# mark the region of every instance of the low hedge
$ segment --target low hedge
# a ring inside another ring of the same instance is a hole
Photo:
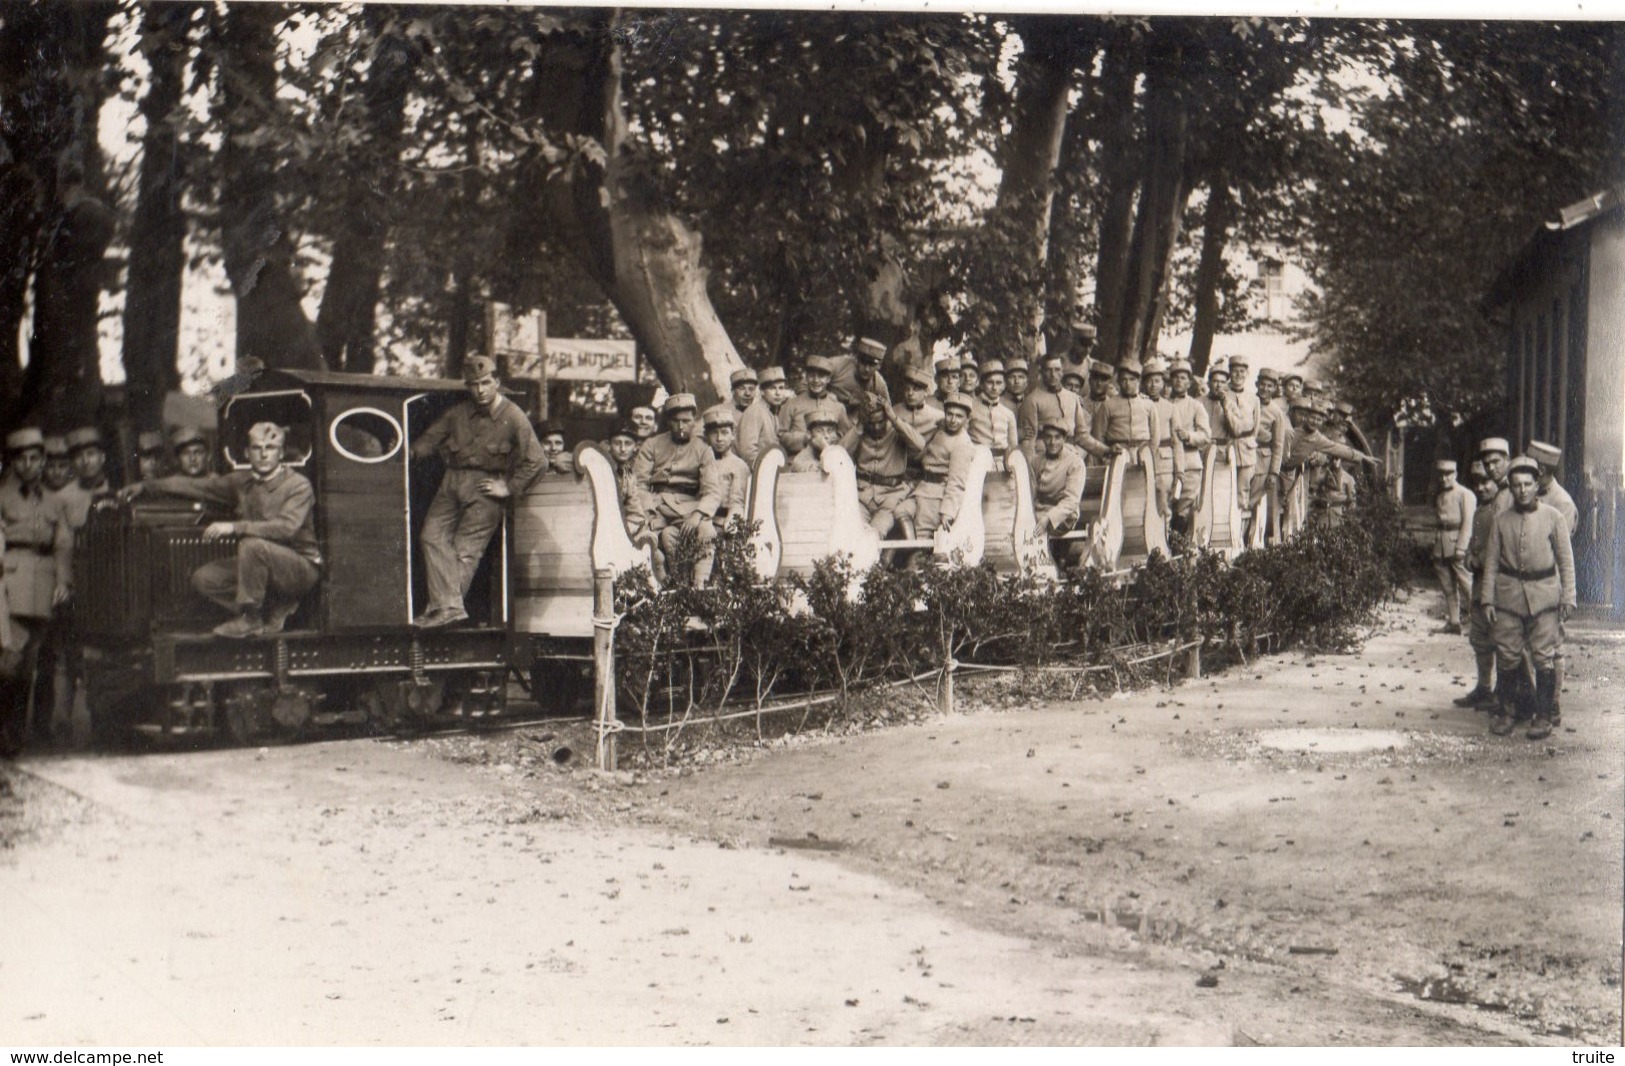
[[[652,717],[676,721],[741,702],[758,708],[774,698],[829,689],[836,714],[861,689],[938,670],[945,661],[1017,667],[1087,666],[1125,662],[1136,649],[1200,640],[1207,662],[1256,654],[1265,640],[1272,646],[1348,647],[1407,574],[1409,545],[1396,506],[1383,496],[1353,506],[1340,524],[1317,521],[1289,544],[1243,553],[1229,564],[1212,552],[1189,552],[1171,560],[1158,554],[1127,576],[1113,579],[1089,569],[1057,581],[996,573],[989,567],[895,569],[883,565],[855,575],[843,557],[821,560],[812,574],[764,585],[755,579],[749,528],[737,523],[718,535],[712,581],[704,589],[685,588],[679,581],[692,568],[694,544],[680,544],[670,567],[677,580],[656,592],[645,569],[624,574],[617,583],[616,679],[624,715],[648,728]]]

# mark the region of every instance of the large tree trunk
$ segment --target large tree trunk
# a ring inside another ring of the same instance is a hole
[[[184,180],[175,128],[168,121],[182,99],[189,47],[187,28],[197,9],[193,4],[147,3],[143,6],[142,47],[151,67],[148,89],[138,109],[145,122],[136,209],[132,220],[124,322],[123,359],[128,383],[127,398],[129,413],[137,427],[158,425],[164,396],[179,386],[177,358],[185,257],[184,245],[187,223],[180,204]]]
[[[218,97],[223,136],[219,157],[220,210],[224,264],[236,299],[236,355],[239,367],[252,366],[317,369],[325,366],[313,328],[301,304],[302,290],[295,271],[293,242],[277,202],[276,172],[279,165],[273,131],[277,107],[276,32],[286,13],[283,5],[272,3],[236,3],[225,8],[219,49],[220,89]]]
[[[655,184],[629,146],[621,97],[621,56],[613,12],[596,12],[588,32],[552,34],[540,62],[530,107],[544,119],[551,135],[570,133],[595,139],[604,148],[603,166],[582,159],[574,177],[549,179],[538,153],[516,183],[515,251],[534,255],[535,242],[545,233],[556,236],[591,275],[613,303],[668,391],[694,393],[703,407],[729,394],[729,375],[744,366],[709,300],[700,235],[659,203]]]
[[[358,373],[373,373],[376,363],[374,334],[391,204],[398,184],[393,170],[401,152],[407,94],[417,63],[418,52],[397,30],[398,11],[385,5],[367,5],[362,15],[369,32],[378,38],[373,60],[368,68],[363,95],[369,138],[362,153],[365,163],[349,168],[345,185],[345,201],[316,327],[324,358],[333,368]]]
[[[14,4],[0,8],[0,160],[0,254],[0,423],[9,424],[15,415],[14,404],[20,393],[23,374],[20,333],[26,310],[26,296],[36,251],[41,208],[50,198],[46,172],[51,158],[41,150],[40,115],[35,107],[19,106],[19,101],[36,95],[29,82],[41,75],[40,43],[47,31],[42,10],[35,5]]]
[[[1008,264],[1019,283],[1019,297],[996,341],[998,350],[1031,358],[1044,323],[1044,266],[1047,261],[1056,173],[1067,122],[1069,95],[1076,69],[1085,54],[1076,19],[1029,15],[1013,21],[1024,47],[1016,69],[1015,115],[1011,133],[1003,145],[1001,182],[995,209],[996,225],[1005,230],[1011,252]]]
[[[1219,314],[1218,284],[1224,270],[1224,253],[1235,208],[1234,193],[1222,171],[1210,179],[1208,200],[1206,205],[1201,248],[1195,280],[1195,310],[1192,341],[1188,356],[1197,377],[1204,377],[1210,357]]]
[[[1142,62],[1139,46],[1125,34],[1118,37],[1107,50],[1102,73],[1101,167],[1103,191],[1096,276],[1097,348],[1109,357],[1119,349],[1123,325],[1123,297],[1127,286],[1135,197],[1140,181],[1139,148],[1135,135],[1135,86]]]
[[[40,252],[34,280],[33,329],[29,344],[29,364],[22,381],[19,409],[30,420],[58,425],[89,420],[98,413],[101,401],[98,301],[107,279],[102,259],[117,227],[117,214],[97,197],[103,187],[103,166],[98,140],[98,117],[103,98],[106,31],[116,6],[108,1],[47,7],[37,54],[47,67],[29,100],[36,108],[23,120],[36,125],[32,164],[42,186],[50,191],[51,208],[44,216],[45,231],[36,238]]]
[[[1169,265],[1180,227],[1184,198],[1184,159],[1189,124],[1187,92],[1181,74],[1185,44],[1173,40],[1156,43],[1147,66],[1146,153],[1142,191],[1134,225],[1129,265],[1120,306],[1120,323],[1115,347],[1103,347],[1103,357],[1118,364],[1130,357],[1144,358],[1154,343],[1161,316],[1160,302],[1165,299]]]

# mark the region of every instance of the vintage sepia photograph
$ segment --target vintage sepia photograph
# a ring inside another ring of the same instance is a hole
[[[4,0],[0,20],[0,1036],[11,1062],[186,1061],[185,1049],[737,1047],[1532,1047],[1592,1054],[1625,1041],[1625,19],[1577,8],[1506,16],[993,9],[674,8],[236,0]]]

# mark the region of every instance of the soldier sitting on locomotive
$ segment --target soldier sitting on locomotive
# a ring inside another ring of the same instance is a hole
[[[219,636],[241,638],[279,632],[317,581],[321,559],[313,522],[314,490],[309,480],[283,464],[286,429],[271,422],[258,422],[249,429],[247,454],[250,470],[199,477],[175,475],[133,484],[120,493],[126,501],[147,490],[236,508],[237,521],[213,521],[203,530],[205,539],[213,540],[233,535],[240,536],[235,559],[211,561],[192,574],[193,589],[237,614],[213,630]]]

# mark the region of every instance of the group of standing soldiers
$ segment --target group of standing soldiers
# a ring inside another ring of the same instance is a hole
[[[1513,460],[1505,438],[1482,439],[1469,470],[1471,490],[1457,483],[1457,462],[1445,458],[1436,462],[1434,565],[1444,595],[1446,631],[1460,635],[1464,613],[1476,667],[1476,687],[1454,703],[1491,712],[1490,732],[1506,736],[1522,725],[1529,739],[1545,739],[1561,722],[1563,626],[1578,602],[1572,539],[1578,520],[1577,506],[1555,477],[1562,458],[1559,448],[1532,440],[1524,454]]]
[[[1308,478],[1315,502],[1335,513],[1353,499],[1353,477],[1341,464],[1376,463],[1344,404],[1331,406],[1297,374],[1261,369],[1250,392],[1248,360],[1238,355],[1210,366],[1205,389],[1186,360],[1073,363],[1057,352],[1033,361],[945,357],[929,368],[907,367],[899,404],[880,371],[886,345],[861,337],[849,355],[807,358],[796,391],[782,367],[734,372],[729,399],[701,413],[691,394],[669,396],[659,413],[640,407],[604,443],[619,472],[623,510],[632,528],[656,534],[658,573],[684,531],[709,545],[719,524],[743,511],[751,468],[765,449],[777,445],[787,453],[791,471],[818,469],[825,448],[838,443],[854,462],[861,502],[871,526],[882,538],[921,539],[952,528],[963,504],[966,480],[976,445],[989,447],[997,469],[1018,448],[1030,464],[1037,517],[1045,533],[1058,538],[1082,525],[1089,472],[1123,453],[1145,467],[1159,513],[1189,535],[1202,486],[1204,455],[1210,445],[1234,446],[1239,489],[1248,512],[1282,479]],[[695,579],[705,581],[710,566],[703,553]],[[557,429],[550,454],[563,453],[564,437]],[[1068,558],[1076,563],[1082,543],[1076,542]]]
[[[4,579],[0,586],[0,747],[12,752],[27,742],[85,742],[90,723],[82,708],[74,709],[78,653],[72,630],[73,544],[97,503],[114,495],[107,443],[96,426],[79,426],[62,435],[47,435],[38,427],[24,426],[5,434],[5,473],[0,478],[0,542],[4,556]],[[207,474],[210,454],[204,433],[192,427],[175,427],[167,437],[154,433],[139,434],[135,465],[142,477],[156,477],[171,461],[182,473]]]

